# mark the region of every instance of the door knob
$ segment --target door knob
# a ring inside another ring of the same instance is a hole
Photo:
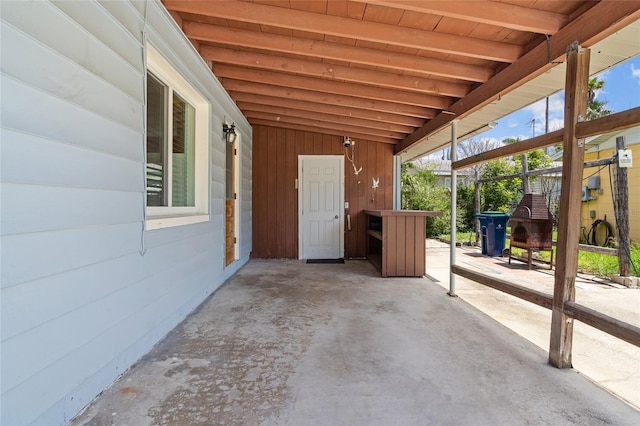
[[[335,215],[334,219],[339,219],[339,216],[337,215]]]

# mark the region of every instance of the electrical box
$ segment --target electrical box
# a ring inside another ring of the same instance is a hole
[[[618,153],[618,163],[619,167],[624,168],[628,168],[632,167],[632,151],[629,149],[625,149],[623,150],[619,150]]]
[[[600,187],[600,176],[592,176],[588,178],[587,187],[589,189],[599,189]]]

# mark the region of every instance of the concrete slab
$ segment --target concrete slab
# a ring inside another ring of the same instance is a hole
[[[442,287],[425,278],[382,279],[367,261],[348,261],[344,264],[309,265],[297,260],[275,261],[251,261],[153,350],[110,387],[72,425],[197,425],[229,424],[302,425],[533,424],[640,424],[640,413],[573,370],[557,370],[547,364],[547,353],[459,298],[449,298]]]
[[[574,369],[629,403],[640,409],[640,348],[620,340],[579,322],[574,322],[573,354],[572,361]],[[546,351],[549,347],[551,316],[551,311],[460,277],[456,277],[456,294],[464,300]],[[576,278],[576,302],[636,326],[640,327],[640,289],[626,287],[607,280],[580,273]],[[508,258],[481,256],[479,248],[463,247],[457,249],[456,263],[549,294],[553,294],[554,272],[545,265],[528,270],[525,263],[517,262],[508,263]],[[444,288],[449,289],[449,245],[435,240],[428,240],[427,259],[432,259],[428,273]]]

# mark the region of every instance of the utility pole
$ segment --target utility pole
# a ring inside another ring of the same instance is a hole
[[[618,237],[618,252],[619,274],[625,277],[630,275],[630,261],[629,254],[630,242],[628,208],[628,179],[627,168],[621,166],[619,161],[615,164],[616,170],[616,174],[614,206],[616,225]],[[623,135],[616,138],[616,148],[618,152],[625,149],[625,139]]]
[[[521,176],[523,187],[523,194],[527,194],[531,192],[530,189],[528,171],[528,162],[526,153],[522,154],[521,153],[522,173],[522,178]],[[531,120],[532,130],[532,137],[535,137],[535,118]]]

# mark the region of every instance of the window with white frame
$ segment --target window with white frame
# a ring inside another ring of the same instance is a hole
[[[205,98],[198,92],[152,47],[147,44],[147,85],[146,108],[147,119],[146,138],[146,178],[147,212],[146,230],[209,221],[208,208],[208,132],[209,105]]]

